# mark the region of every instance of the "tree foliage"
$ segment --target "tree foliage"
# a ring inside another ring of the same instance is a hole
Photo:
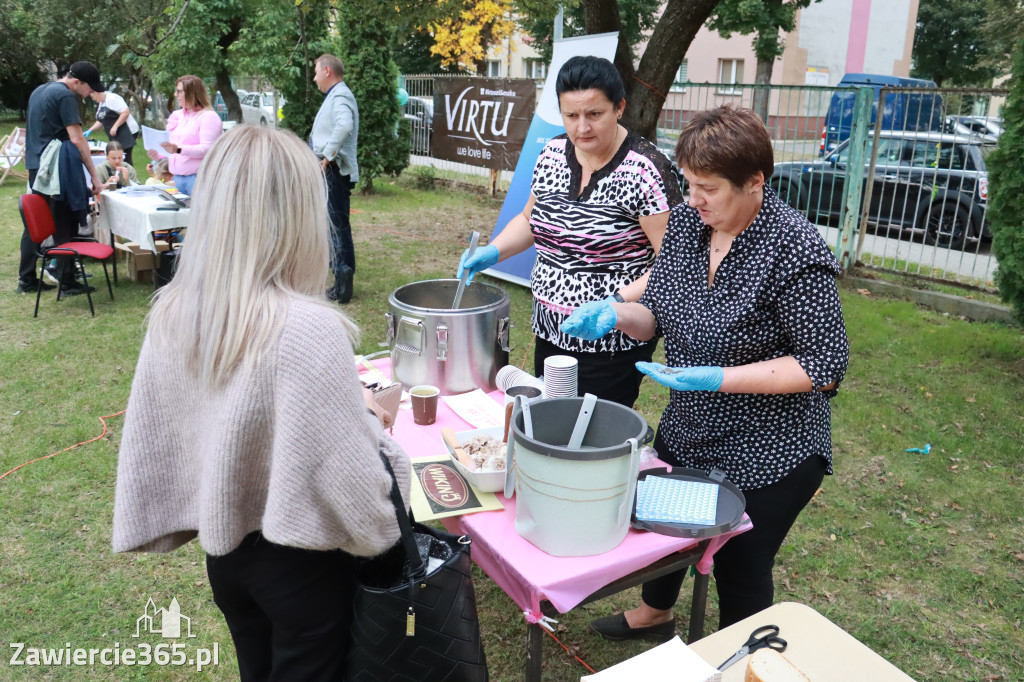
[[[481,75],[486,74],[486,58],[488,48],[512,36],[518,26],[512,17],[513,9],[513,0],[466,0],[458,12],[438,19],[429,25],[435,37],[430,53],[441,57],[442,66],[475,72]]]
[[[1013,306],[1017,318],[1024,324],[1024,39],[1016,43],[1008,98],[1002,110],[1004,130],[997,147],[987,158],[991,194],[988,212],[993,237],[992,250],[999,264],[996,280],[1002,300]]]
[[[821,0],[721,0],[707,24],[710,30],[716,31],[725,39],[736,33],[743,35],[753,34],[753,48],[757,63],[754,84],[770,85],[775,60],[782,55],[785,47],[783,35],[795,30],[797,11]],[[759,89],[754,92],[752,107],[767,122],[769,99],[767,90]]]
[[[620,34],[614,62],[625,83],[627,104],[622,124],[633,132],[653,140],[665,97],[674,80],[687,50],[700,28],[711,15],[720,0],[666,0],[662,2],[647,0],[574,0],[565,3],[565,21],[562,38],[616,31]],[[517,5],[525,16],[522,24],[538,38],[534,46],[546,59],[550,56],[551,25],[559,4],[553,0],[518,0]],[[644,52],[639,55],[639,47],[646,40]]]
[[[1019,0],[984,0],[985,18],[981,29],[985,46],[985,54],[981,61],[982,65],[991,68],[998,76],[1009,72],[1013,59],[1013,50],[1018,41],[1024,38],[1024,4]]]
[[[153,65],[159,63],[159,69],[153,72],[153,86],[164,94],[166,101],[173,102],[173,86],[176,79],[185,74],[197,75],[207,81],[214,81],[211,97],[219,90],[228,106],[231,120],[241,121],[241,111],[230,78],[235,63],[234,52],[250,17],[254,16],[255,4],[252,0],[174,0],[168,7],[168,14],[181,17],[176,30],[166,35],[166,41],[159,49],[159,55],[152,60]],[[270,2],[262,2],[261,9],[269,9]]]
[[[443,66],[443,59],[430,51],[434,44],[434,38],[426,28],[413,27],[406,31],[398,30],[394,33],[396,37],[392,45],[393,56],[397,66],[402,74],[425,74],[459,70]]]
[[[665,96],[672,84],[688,48],[702,25],[711,15],[720,0],[666,0],[661,14],[651,32],[647,44],[638,64],[634,65],[635,44],[620,37],[614,61],[626,85],[627,106],[621,123],[628,129],[649,139],[655,139],[657,123],[664,104]],[[623,25],[618,2],[614,0],[582,0],[585,34],[594,34],[620,30]]]
[[[359,133],[357,158],[361,185],[364,193],[372,193],[375,178],[385,175],[396,175],[408,165],[411,130],[402,117],[397,97],[398,70],[391,56],[392,25],[388,23],[389,9],[395,7],[384,0],[364,0],[357,9],[353,3],[341,3],[338,14],[339,25],[347,28],[340,32],[340,56],[345,64],[345,81],[355,96],[359,109]]]
[[[0,105],[16,109],[23,110],[27,108],[27,100],[33,88],[44,79],[39,65],[43,57],[42,48],[38,39],[38,29],[33,14],[27,10],[22,0],[0,0],[0,44],[7,46],[18,46],[17,49],[0,49]]]
[[[633,60],[637,58],[636,50],[646,34],[650,32],[657,23],[660,0],[619,0],[619,39],[630,46],[629,52]],[[524,30],[536,40],[532,46],[544,61],[550,61],[552,54],[552,43],[554,20],[558,10],[558,4],[547,0],[520,0],[516,3],[524,12],[522,23]],[[587,34],[583,3],[578,0],[571,0],[562,4],[563,13],[562,38],[568,38]]]
[[[324,98],[313,82],[315,60],[322,54],[335,52],[334,45],[329,36],[331,20],[331,5],[324,0],[302,0],[294,4],[294,19],[289,22],[291,42],[289,51],[282,55],[271,52],[265,55],[264,60],[274,60],[277,64],[263,63],[259,70],[274,79],[287,102],[284,108],[284,125],[303,139],[308,139],[317,112]]]
[[[912,72],[914,76],[934,80],[939,87],[954,85],[963,86],[988,86],[998,72],[988,59],[989,48],[984,29],[986,21],[986,3],[979,0],[920,0],[913,50],[914,62]]]

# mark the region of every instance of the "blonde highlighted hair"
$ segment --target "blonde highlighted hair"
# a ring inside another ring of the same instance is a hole
[[[238,365],[251,366],[274,340],[290,302],[300,298],[321,303],[339,316],[355,347],[358,343],[358,328],[338,307],[328,304],[324,295],[331,253],[324,178],[315,155],[294,133],[253,126],[237,126],[220,137],[212,146],[199,171],[192,201],[192,214],[173,280],[158,292],[148,321],[152,343],[188,349],[186,370],[210,387],[221,386]]]

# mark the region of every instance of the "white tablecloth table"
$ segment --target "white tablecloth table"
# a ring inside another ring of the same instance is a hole
[[[155,252],[156,248],[152,234],[153,232],[187,227],[190,214],[190,209],[180,207],[176,210],[159,210],[178,206],[155,192],[143,194],[128,194],[122,191],[102,191],[98,227],[139,244],[144,248]]]

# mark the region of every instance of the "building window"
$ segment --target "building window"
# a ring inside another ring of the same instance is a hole
[[[487,76],[493,78],[501,78],[501,60],[488,60],[487,67]]]
[[[718,90],[718,94],[732,95],[740,95],[742,91],[739,87],[730,87],[743,83],[743,60],[737,59],[721,59],[719,62],[719,83],[722,84]]]
[[[537,80],[545,79],[547,74],[547,65],[544,61],[533,59],[524,60],[525,72],[525,77]]]
[[[671,92],[685,92],[685,85],[688,81],[688,62],[684,59],[681,64],[670,89]]]

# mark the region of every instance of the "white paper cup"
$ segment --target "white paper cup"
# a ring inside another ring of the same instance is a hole
[[[544,361],[544,398],[573,397],[578,397],[578,362],[575,357],[563,355],[548,356]]]
[[[515,386],[540,386],[539,380],[532,375],[512,365],[507,365],[498,370],[495,381],[498,388],[505,391]]]

